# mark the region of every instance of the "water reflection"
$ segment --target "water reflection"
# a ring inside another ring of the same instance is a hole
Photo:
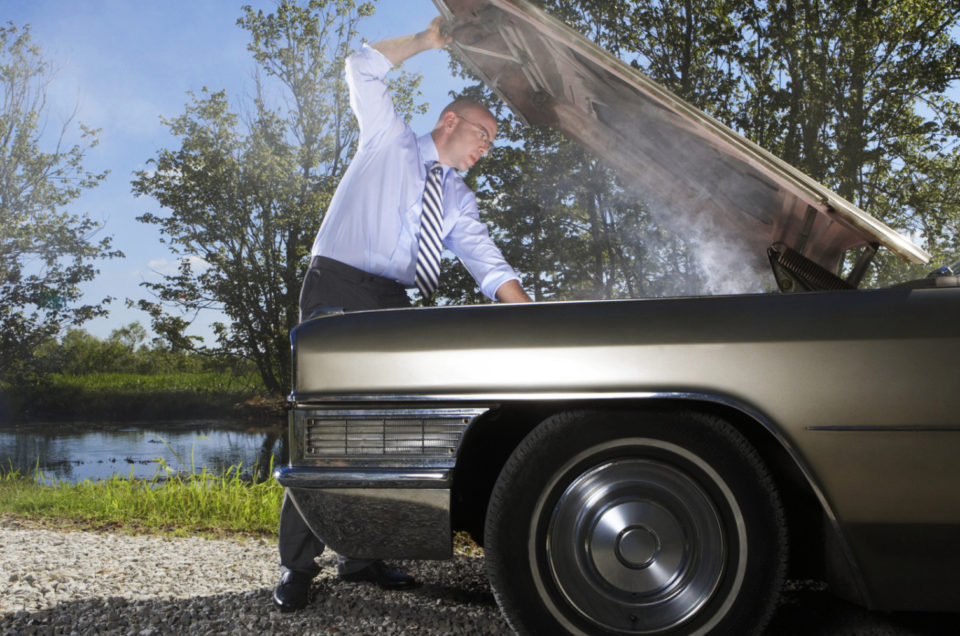
[[[240,466],[244,476],[251,476],[255,466],[258,480],[268,479],[271,459],[275,465],[287,462],[287,437],[280,427],[269,428],[239,429],[227,421],[206,420],[196,422],[150,423],[118,429],[103,429],[74,424],[32,424],[13,429],[0,429],[0,469],[6,470],[12,467],[24,474],[33,474],[38,467],[46,478],[76,483],[88,479],[101,479],[116,475],[150,479],[157,475],[161,465],[158,459],[174,470],[199,472],[204,469],[219,474],[231,467]]]

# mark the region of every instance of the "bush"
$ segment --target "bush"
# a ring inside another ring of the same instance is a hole
[[[30,375],[21,375],[15,383],[0,386],[0,422],[29,419],[135,420],[140,419],[177,419],[228,415],[235,405],[266,394],[262,381],[250,364],[238,359],[192,352],[170,350],[158,340],[146,345],[146,331],[136,322],[113,331],[108,338],[102,340],[80,329],[71,329],[58,341],[52,338],[36,348],[32,367],[39,371]]]

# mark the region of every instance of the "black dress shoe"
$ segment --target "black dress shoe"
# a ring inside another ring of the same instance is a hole
[[[284,572],[273,593],[274,604],[283,612],[296,611],[306,606],[309,600],[309,593],[312,577],[305,574],[288,570]]]
[[[347,582],[371,582],[385,589],[407,589],[417,586],[416,580],[402,571],[387,567],[383,561],[377,560],[361,570],[348,573],[341,573],[338,577]]]

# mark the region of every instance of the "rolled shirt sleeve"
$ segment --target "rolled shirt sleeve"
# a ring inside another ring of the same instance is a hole
[[[359,141],[360,149],[369,144],[377,144],[403,133],[407,126],[396,111],[384,78],[394,65],[381,53],[365,43],[361,48],[349,56],[345,62],[345,78],[349,88],[350,104],[357,118],[360,132]]]
[[[444,239],[444,243],[461,261],[476,281],[483,294],[492,300],[497,300],[496,291],[505,282],[512,280],[520,282],[520,278],[512,267],[505,260],[500,250],[493,241],[485,224],[480,221],[475,195],[457,177],[454,184],[458,203],[458,209],[449,232]]]

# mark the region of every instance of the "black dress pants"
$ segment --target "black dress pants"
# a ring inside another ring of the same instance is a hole
[[[352,311],[406,307],[411,305],[404,287],[395,281],[368,273],[332,259],[320,256],[314,256],[304,279],[299,302],[301,322],[310,318],[322,309],[341,308],[345,311]],[[285,494],[281,511],[278,544],[281,566],[286,569],[314,576],[320,571],[314,559],[322,553],[325,547],[324,542],[311,531],[288,495]],[[369,564],[369,560],[353,559],[346,555],[339,555],[339,569],[343,574],[361,569]]]

